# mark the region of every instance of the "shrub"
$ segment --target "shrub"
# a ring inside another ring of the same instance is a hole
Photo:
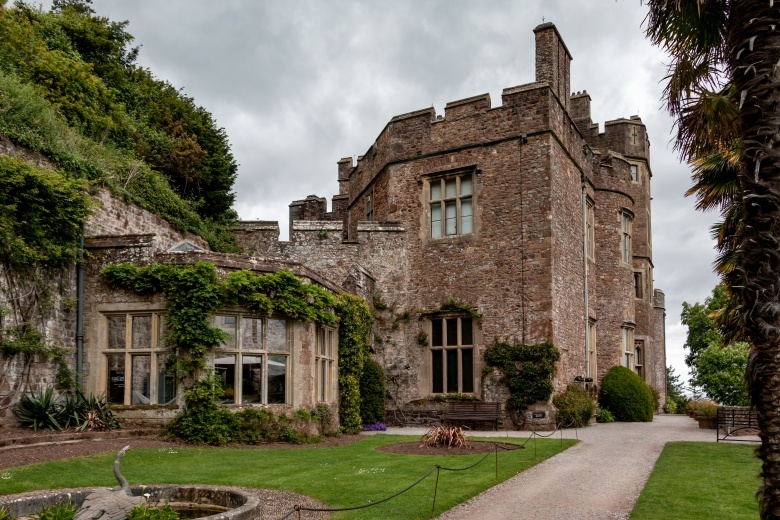
[[[462,428],[457,426],[434,426],[427,431],[421,438],[420,443],[420,447],[444,447],[448,448],[463,447],[466,441],[464,432]]]
[[[717,406],[715,402],[711,400],[707,399],[691,401],[688,404],[688,408],[694,412],[694,417],[700,416],[709,417],[715,417],[717,412]]]
[[[387,427],[385,423],[381,422],[377,422],[363,425],[363,431],[386,431]]]
[[[613,414],[609,410],[602,408],[600,408],[597,413],[596,418],[598,423],[610,423],[615,422],[615,418]]]
[[[48,506],[44,505],[39,513],[31,515],[34,520],[71,520],[75,517],[76,510],[75,506],[69,501],[64,504]]]
[[[587,426],[596,409],[596,404],[590,396],[586,389],[579,385],[569,385],[565,392],[557,396],[553,399],[553,403],[557,410],[557,425],[563,427],[582,427]]]
[[[54,392],[53,386],[45,389],[34,390],[29,394],[24,394],[14,409],[14,412],[21,426],[32,427],[36,432],[38,428],[47,428],[51,430],[58,431],[63,429],[58,420],[58,416],[60,413],[60,406],[58,402],[58,397]]]
[[[22,426],[29,426],[36,430],[40,428],[47,428],[58,431],[73,427],[80,431],[87,430],[108,430],[120,427],[104,396],[85,395],[78,391],[75,397],[67,396],[58,396],[54,391],[53,387],[47,387],[23,396],[13,411]]]
[[[669,414],[675,414],[678,412],[677,408],[677,404],[675,400],[671,399],[667,399],[667,400],[664,405],[664,411]]]
[[[653,400],[653,409],[654,411],[658,411],[660,407],[660,393],[657,389],[653,387],[648,385],[651,391],[651,393]]]
[[[79,430],[109,430],[121,427],[108,404],[106,395],[95,396],[92,394],[85,396],[79,392],[78,396],[80,400],[82,408],[81,424],[78,427]]]
[[[219,406],[216,399],[223,394],[219,376],[212,373],[204,379],[196,381],[184,394],[184,399],[187,405],[166,427],[166,431],[170,434],[180,438],[187,442],[196,444],[223,445],[233,441],[238,427],[238,420],[232,412]]]
[[[320,434],[328,436],[338,434],[338,429],[335,424],[333,411],[331,409],[326,403],[318,403],[312,412],[312,419],[318,423]]]
[[[369,357],[364,363],[363,370],[360,379],[360,414],[363,424],[370,424],[385,420],[385,397],[386,393],[384,372],[380,364]]]
[[[617,421],[628,422],[652,422],[654,410],[652,393],[649,386],[634,372],[624,366],[614,366],[607,372],[602,381],[599,397],[600,405],[612,413]]]
[[[152,507],[145,504],[141,504],[133,508],[127,516],[127,520],[177,520],[180,515],[168,504],[166,504],[161,507]]]

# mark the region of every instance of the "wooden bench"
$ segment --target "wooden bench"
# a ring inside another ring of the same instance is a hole
[[[742,439],[736,438],[740,433],[748,433],[747,430],[759,430],[757,410],[751,407],[717,407],[717,418],[716,441],[725,440],[747,442],[758,442],[755,438]]]
[[[503,416],[501,403],[493,403],[478,401],[450,401],[449,406],[444,415],[444,421],[450,423],[457,422],[462,423],[489,422],[493,423],[494,429],[498,430],[498,423],[502,420]]]

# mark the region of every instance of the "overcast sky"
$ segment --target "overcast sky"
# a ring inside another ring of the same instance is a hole
[[[521,0],[511,1],[413,0],[373,1],[143,0],[123,1],[93,0],[97,13],[116,21],[129,20],[129,31],[141,47],[138,63],[179,88],[212,113],[227,133],[239,166],[235,208],[242,219],[278,220],[286,240],[289,202],[313,194],[329,198],[337,192],[336,163],[341,157],[363,155],[392,116],[432,106],[442,115],[445,103],[489,91],[494,107],[501,104],[501,89],[534,81],[534,27],[546,21],[555,23],[572,55],[571,90],[587,90],[592,99],[592,119],[603,127],[603,121],[638,114],[647,126],[651,142],[654,285],[665,292],[667,308],[667,363],[687,377],[684,355],[685,328],[679,322],[682,301],[703,301],[717,282],[710,266],[715,256],[709,228],[718,215],[697,213],[683,194],[690,184],[689,169],[680,163],[670,144],[672,121],[661,106],[662,79],[665,74],[665,56],[645,40],[642,24],[647,9],[637,0]]]

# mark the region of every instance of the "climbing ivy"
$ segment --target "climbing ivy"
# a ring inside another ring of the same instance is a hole
[[[335,296],[320,286],[304,283],[288,270],[270,274],[258,275],[246,270],[231,272],[224,278],[219,276],[213,264],[202,262],[189,265],[168,265],[138,266],[126,264],[108,266],[103,269],[104,276],[113,287],[133,290],[141,294],[163,293],[166,299],[167,319],[170,329],[167,338],[168,344],[177,354],[177,368],[189,384],[194,384],[205,367],[206,354],[225,340],[225,333],[208,325],[208,318],[221,306],[240,306],[259,313],[280,312],[294,319],[332,325],[339,323],[339,375],[341,424],[344,431],[357,431],[361,430],[359,380],[368,351],[368,345],[373,318],[367,304],[360,298],[344,293]],[[199,406],[199,402],[187,402],[186,395],[195,395],[191,392],[184,395],[188,406]],[[204,412],[211,412],[211,407],[203,406]]]
[[[370,308],[365,301],[356,296],[342,293],[337,300],[334,308],[340,320],[339,329],[339,361],[340,419],[342,430],[349,432],[359,432],[362,428],[362,420],[360,414],[360,378],[362,374],[364,363],[369,354],[369,344],[373,318]]]
[[[68,265],[74,261],[78,252],[81,229],[94,204],[86,193],[86,182],[68,178],[56,171],[42,170],[14,157],[0,156],[0,264],[4,305],[2,309],[4,327],[0,328],[0,352],[7,360],[18,356],[28,367],[37,355],[56,362],[58,369],[58,387],[71,389],[74,385],[73,373],[68,368],[65,349],[48,344],[42,331],[54,305],[56,291]],[[19,383],[13,392],[24,390],[25,384]]]
[[[510,409],[525,409],[531,404],[538,401],[548,401],[554,390],[552,379],[556,371],[555,363],[560,359],[560,353],[552,343],[546,342],[541,344],[532,345],[497,343],[487,349],[484,356],[487,366],[500,369],[503,374],[500,381],[506,385],[510,392],[510,397],[507,404]]]
[[[230,272],[224,279],[218,275],[214,265],[206,262],[199,262],[194,264],[182,265],[162,264],[147,266],[124,264],[108,266],[103,269],[104,276],[113,287],[133,290],[142,294],[160,292],[165,295],[167,314],[166,318],[170,331],[167,337],[168,344],[177,354],[178,370],[191,377],[197,376],[204,367],[206,354],[227,340],[225,333],[208,324],[208,318],[221,306],[243,306],[252,311],[268,313],[276,311],[281,312],[292,318],[329,324],[335,324],[337,319],[332,310],[336,298],[320,286],[304,283],[288,270],[258,276],[246,270]]]

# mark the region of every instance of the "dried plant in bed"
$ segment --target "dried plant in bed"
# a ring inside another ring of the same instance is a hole
[[[466,444],[466,440],[464,432],[462,428],[457,426],[448,426],[438,425],[429,429],[421,438],[419,447],[430,447],[463,448]]]

